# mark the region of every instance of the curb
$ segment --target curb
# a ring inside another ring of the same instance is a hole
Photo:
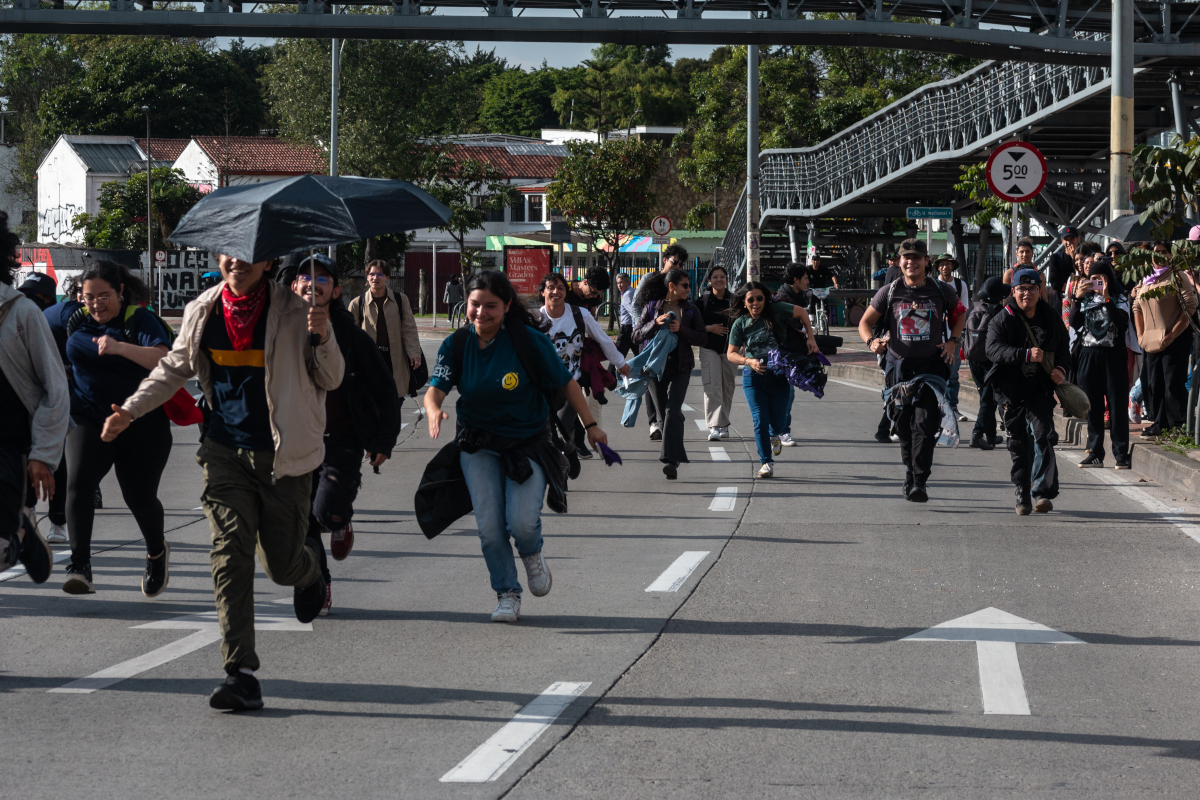
[[[1188,457],[1169,451],[1149,442],[1131,442],[1130,452],[1133,471],[1148,480],[1192,498],[1200,497],[1200,463]],[[865,385],[882,387],[884,382],[883,372],[873,365],[834,363],[826,370],[830,377],[851,380]],[[1064,417],[1056,413],[1055,424],[1061,444],[1084,446],[1087,434],[1087,425],[1085,420]],[[960,400],[977,408],[979,395],[973,384],[963,383],[960,387]]]

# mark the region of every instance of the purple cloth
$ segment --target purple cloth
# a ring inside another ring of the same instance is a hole
[[[819,399],[823,396],[828,377],[823,368],[831,364],[821,352],[810,355],[803,355],[771,349],[766,360],[766,366],[772,372],[785,378],[790,385],[813,394]]]
[[[1170,264],[1157,269],[1145,278],[1143,280],[1144,285],[1148,286],[1156,282],[1166,275],[1170,269]]]
[[[606,465],[610,466],[614,464],[623,464],[622,460],[619,454],[602,442],[597,442],[599,448]]]

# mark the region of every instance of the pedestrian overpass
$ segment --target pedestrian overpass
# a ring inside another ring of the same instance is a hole
[[[813,147],[761,151],[759,196],[762,263],[777,267],[790,259],[793,235],[801,252],[811,234],[816,245],[839,245],[834,258],[854,270],[868,245],[898,243],[903,236],[883,230],[884,219],[904,217],[909,206],[952,206],[960,220],[975,212],[975,204],[953,190],[962,166],[983,161],[997,144],[1017,137],[1037,145],[1047,157],[1049,174],[1046,188],[1036,203],[1033,215],[1049,225],[1070,222],[1097,229],[1107,214],[1111,69],[1099,66],[990,61],[954,78],[926,85]],[[1145,61],[1136,71],[1135,134],[1137,141],[1174,128],[1168,70]],[[744,189],[722,244],[719,259],[734,275],[745,268],[746,194]],[[1183,97],[1200,106],[1200,98]]]

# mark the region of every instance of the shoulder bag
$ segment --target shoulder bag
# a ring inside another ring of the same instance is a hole
[[[1067,416],[1084,419],[1090,410],[1090,401],[1082,388],[1075,384],[1065,380],[1060,384],[1055,384],[1054,389],[1055,395]],[[1026,329],[1032,348],[1039,348],[1036,338],[1023,313],[1012,315],[1020,320]],[[1044,352],[1042,365],[1048,376],[1055,370],[1053,353]]]

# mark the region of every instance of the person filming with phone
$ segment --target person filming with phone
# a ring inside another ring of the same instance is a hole
[[[1080,468],[1104,467],[1105,404],[1106,398],[1110,417],[1112,447],[1117,470],[1130,469],[1128,401],[1129,384],[1125,349],[1126,333],[1129,322],[1128,313],[1118,305],[1115,295],[1119,292],[1119,286],[1109,258],[1105,256],[1094,259],[1089,269],[1088,279],[1078,283],[1071,301],[1070,326],[1078,332],[1081,346],[1076,364],[1079,385],[1084,389],[1091,405],[1087,418],[1088,426],[1087,455],[1079,464]]]

